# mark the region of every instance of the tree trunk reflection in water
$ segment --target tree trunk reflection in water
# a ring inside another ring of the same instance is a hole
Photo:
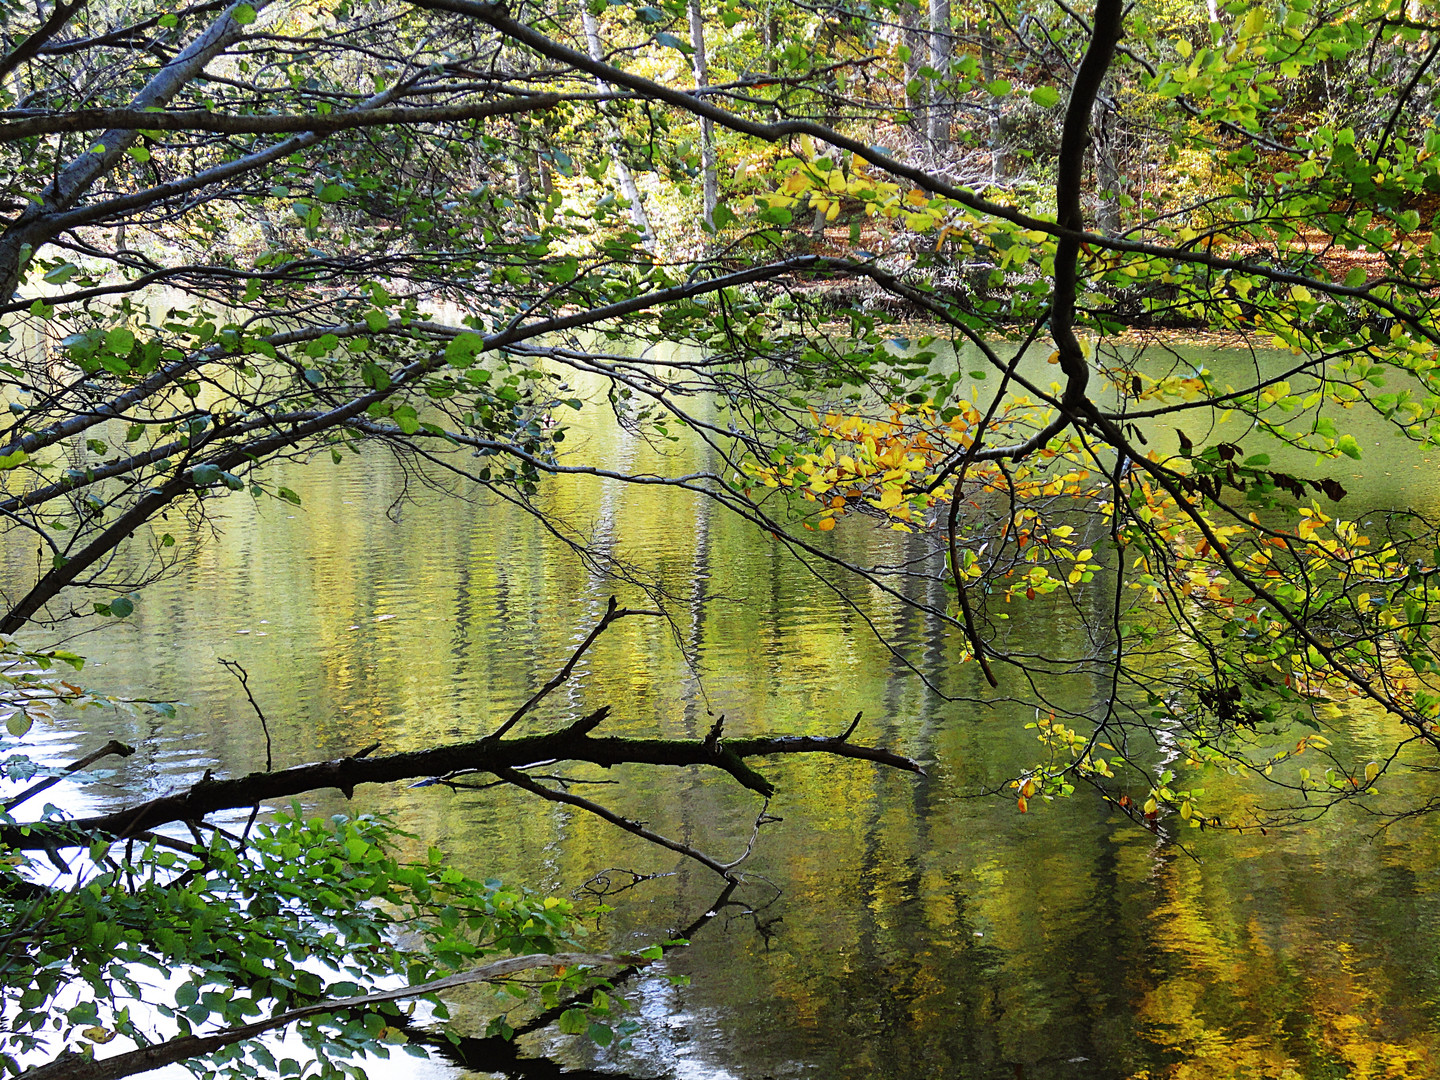
[[[831,735],[863,710],[861,735],[926,761],[929,776],[916,781],[845,764],[785,760],[766,770],[782,791],[751,868],[782,887],[756,917],[707,919],[665,966],[694,980],[678,997],[644,979],[632,992],[647,1018],[681,1024],[620,1053],[535,1034],[518,1050],[603,1075],[795,1076],[818,1069],[843,1080],[1008,1077],[1018,1065],[1031,1080],[1121,1080],[1180,1059],[1278,1076],[1287,1061],[1307,1080],[1367,1053],[1440,1054],[1434,1019],[1423,1003],[1440,997],[1440,975],[1414,959],[1440,950],[1430,899],[1440,893],[1440,841],[1418,828],[1386,844],[1368,843],[1365,823],[1339,814],[1311,834],[1197,839],[1195,863],[1089,797],[1019,815],[1013,798],[966,798],[1013,775],[1036,755],[1033,720],[1001,699],[985,702],[974,667],[957,668],[941,622],[869,589],[847,589],[845,605],[770,539],[678,492],[644,499],[599,483],[543,489],[547,508],[594,535],[605,555],[644,565],[677,598],[681,633],[698,673],[663,631],[622,623],[593,649],[583,681],[541,721],[555,727],[613,701],[615,734],[696,737],[721,712],[736,736],[761,727]],[[180,717],[153,729],[93,712],[69,721],[68,738],[137,742],[141,752],[117,767],[114,791],[174,789],[209,767],[231,776],[259,766],[256,724],[212,659],[215,653],[240,659],[273,722],[277,766],[348,751],[379,738],[389,751],[438,745],[459,730],[477,735],[519,705],[571,650],[607,582],[530,528],[523,513],[424,494],[398,523],[384,518],[402,483],[377,454],[348,465],[277,465],[273,479],[303,494],[302,508],[223,501],[224,534],[176,580],[147,595],[125,631],[97,642],[86,674],[109,689],[185,699]],[[624,894],[597,930],[596,947],[690,924],[714,906],[713,875],[694,875],[602,826],[514,794],[393,791],[383,797],[360,790],[354,803],[318,798],[317,811],[389,810],[425,845],[442,842],[463,868],[567,893],[607,866],[668,875]],[[748,833],[758,801],[749,793],[626,771],[616,810],[729,858]],[[1063,605],[991,602],[988,617],[1034,653],[1094,650]],[[623,429],[598,425],[575,432],[634,473],[704,466],[696,448],[661,450]],[[923,555],[925,540],[848,523],[825,541],[897,567]],[[470,1065],[523,1076],[555,1066],[473,1053],[517,1051],[466,1041]],[[1427,490],[1396,494],[1394,478],[1375,476],[1353,496],[1368,502],[1434,500]],[[1065,699],[1074,711],[1094,711],[1105,689],[1074,678]],[[1360,714],[1345,737],[1357,758],[1383,729]],[[939,609],[947,598],[914,577],[909,598]],[[894,653],[873,637],[866,620],[892,639]],[[911,663],[942,693],[925,691]]]

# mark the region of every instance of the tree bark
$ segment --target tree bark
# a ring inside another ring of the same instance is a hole
[[[846,737],[793,736],[727,739],[682,739],[592,738],[590,732],[609,716],[608,706],[557,732],[511,739],[486,738],[433,749],[378,757],[350,757],[225,780],[203,780],[186,790],[117,811],[63,823],[34,823],[0,828],[0,844],[15,849],[37,850],[89,844],[88,833],[127,838],[176,821],[198,821],[221,810],[242,808],[332,787],[350,796],[356,786],[445,776],[458,772],[511,770],[546,760],[584,761],[608,768],[620,764],[707,766],[729,773],[740,785],[768,797],[776,791],[773,784],[746,764],[745,758],[789,753],[824,753],[882,764],[923,774],[917,762],[889,751],[850,743]]]
[[[653,253],[655,249],[655,237],[639,190],[633,175],[624,158],[624,141],[618,125],[607,115],[604,120],[606,139],[622,195],[629,203],[629,214],[646,250]],[[603,62],[604,55],[597,20],[587,7],[582,7],[582,22],[590,57],[597,63]],[[596,86],[603,93],[610,93],[611,87],[601,78],[597,77]]]
[[[945,87],[950,77],[949,69],[953,48],[951,29],[951,0],[929,0],[929,66],[937,72],[931,86],[927,130],[932,151],[938,154],[947,150],[950,136],[950,102]]]
[[[920,75],[921,69],[926,66],[928,47],[925,31],[925,15],[914,2],[901,3],[899,15],[902,25],[902,42],[910,52],[904,63],[904,73],[907,108],[910,118],[910,126],[917,136],[925,136],[925,112],[928,101],[928,88],[926,82]]]
[[[1107,81],[1101,88],[1092,107],[1091,124],[1092,131],[1091,144],[1094,166],[1097,197],[1096,230],[1108,236],[1118,235],[1121,231],[1120,200],[1122,185],[1115,143],[1116,127],[1116,114],[1113,97],[1105,92],[1110,88]]]
[[[700,117],[703,212],[703,220],[708,232],[714,232],[714,211],[718,201],[718,182],[716,153],[714,141],[714,123],[709,117]],[[697,90],[702,90],[709,85],[703,15],[699,0],[690,0],[688,9],[693,51],[692,66]]]
[[[991,182],[998,185],[1004,183],[1007,177],[1007,163],[1005,153],[1005,125],[999,98],[991,95],[988,107],[989,117],[989,139],[991,158]],[[995,50],[992,26],[987,21],[981,29],[981,66],[982,76],[987,83],[995,79]]]

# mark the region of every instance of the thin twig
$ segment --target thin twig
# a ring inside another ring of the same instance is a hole
[[[239,681],[250,703],[260,722],[264,734],[266,749],[266,764],[265,769],[267,773],[273,771],[272,746],[267,719],[249,688],[248,683],[248,673],[238,661],[222,658],[217,658],[218,662],[234,675]]]
[[[580,645],[565,665],[543,686],[511,715],[489,738],[498,739],[510,730],[536,705],[555,689],[567,681],[578,661],[601,634],[616,620],[633,615],[664,616],[662,611],[623,609],[619,608],[617,599],[613,596],[609,600],[606,613]]]
[[[549,801],[567,804],[587,811],[634,835],[695,860],[729,881],[737,880],[732,868],[736,863],[725,864],[696,849],[655,832],[640,823],[624,817],[595,802],[565,791],[548,788],[515,769],[498,766],[490,771],[510,783]]]
[[[31,798],[56,784],[67,775],[72,774],[87,767],[103,757],[113,754],[123,757],[129,757],[135,752],[134,748],[112,739],[99,749],[67,766],[63,774],[49,777],[34,784],[5,802],[4,809],[8,813]]]

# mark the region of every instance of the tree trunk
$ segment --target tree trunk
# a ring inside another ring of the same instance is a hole
[[[927,63],[928,49],[925,32],[925,16],[916,4],[909,2],[900,4],[899,15],[902,25],[902,42],[910,52],[904,63],[907,109],[910,115],[910,126],[917,135],[925,135],[924,116],[928,99],[927,85],[920,75],[921,70]]]
[[[622,135],[617,124],[607,115],[604,120],[607,142],[617,176],[617,181],[622,195],[629,203],[630,216],[646,250],[653,253],[655,248],[655,239],[642,198],[631,171],[624,160]],[[603,61],[604,57],[596,17],[586,8],[582,8],[582,19],[589,55],[597,62]],[[596,78],[597,88],[603,93],[610,93],[611,87],[602,79]]]
[[[775,54],[779,33],[779,21],[774,12],[774,6],[772,3],[767,9],[763,27],[763,43],[765,55],[766,74],[775,75],[778,71],[778,59]]]
[[[702,174],[703,180],[703,219],[708,233],[714,231],[714,211],[718,201],[718,182],[713,120],[703,116],[700,120]],[[709,85],[705,44],[704,23],[699,0],[690,0],[688,7],[693,51],[692,62],[696,88],[702,90]]]
[[[519,220],[528,231],[536,231],[538,225],[534,184],[531,168],[531,162],[534,156],[526,141],[522,139],[513,156],[514,162]]]
[[[929,64],[938,74],[931,88],[928,121],[928,136],[934,153],[943,153],[948,147],[950,132],[950,110],[945,84],[949,79],[950,61],[953,49],[951,30],[951,0],[929,0],[930,44]]]
[[[1113,98],[1105,91],[1110,88],[1103,86],[1092,107],[1091,124],[1091,141],[1094,163],[1097,197],[1096,226],[1104,235],[1116,235],[1121,231],[1120,202],[1122,183],[1114,140],[1116,133],[1116,115]]]
[[[1005,126],[999,98],[989,95],[989,142],[991,157],[991,183],[999,185],[1005,182],[1008,173],[1005,149]],[[994,39],[991,26],[988,22],[981,28],[981,66],[982,76],[987,83],[995,79],[995,56]]]

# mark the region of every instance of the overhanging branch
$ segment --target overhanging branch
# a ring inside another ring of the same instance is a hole
[[[123,809],[62,824],[40,823],[0,828],[0,844],[19,849],[37,850],[89,843],[88,836],[130,837],[169,823],[200,820],[219,811],[249,807],[261,801],[282,800],[323,789],[339,789],[349,797],[357,786],[427,778],[467,770],[502,773],[543,760],[586,762],[607,768],[623,764],[712,767],[728,773],[742,786],[768,797],[777,789],[745,762],[748,758],[797,753],[818,753],[873,762],[923,775],[922,765],[910,758],[882,748],[853,744],[843,737],[791,736],[726,739],[718,744],[707,739],[591,738],[592,716],[571,727],[545,734],[506,740],[482,739],[432,749],[378,757],[349,757],[224,780],[202,780],[186,790]]]

